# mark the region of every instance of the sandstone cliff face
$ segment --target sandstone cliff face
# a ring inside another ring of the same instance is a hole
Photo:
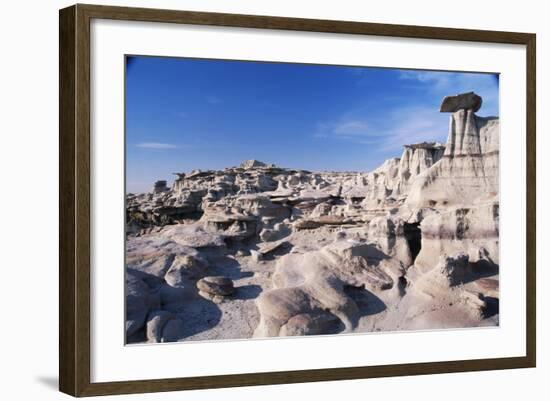
[[[475,116],[481,105],[481,98],[473,93],[444,98],[440,111],[450,113],[449,134],[446,144],[430,142],[406,145],[400,158],[389,159],[373,172],[314,172],[281,168],[254,160],[220,171],[193,171],[187,174],[179,173],[171,189],[162,181],[157,182],[150,193],[127,195],[127,267],[128,297],[127,336],[130,341],[166,341],[324,334],[328,333],[463,327],[498,324],[499,206],[499,118]]]
[[[429,169],[442,158],[445,150],[445,145],[438,143],[425,143],[409,145],[405,145],[405,149],[400,160],[399,173],[399,180],[393,195],[400,196],[407,196],[409,192],[410,184],[421,174]]]
[[[480,201],[488,201],[498,197],[499,189],[499,144],[498,140],[499,132],[499,124],[497,118],[480,118],[475,115],[472,110],[458,110],[452,114],[450,120],[449,135],[444,154],[439,162],[416,179],[407,198],[407,205],[413,208],[467,204]]]

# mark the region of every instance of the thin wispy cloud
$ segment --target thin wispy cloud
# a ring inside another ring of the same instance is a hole
[[[445,142],[447,136],[448,122],[448,115],[439,113],[431,108],[423,107],[407,107],[397,109],[390,111],[389,120],[382,129],[387,133],[380,144],[382,150],[393,150],[402,149],[402,145],[417,143],[427,141],[438,141]]]
[[[321,122],[317,124],[317,131],[313,136],[317,138],[328,138],[332,137],[352,140],[357,142],[363,140],[368,137],[377,137],[381,135],[380,133],[375,131],[369,122],[364,118],[355,118],[345,115],[340,119],[333,122]]]
[[[216,96],[207,96],[206,99],[206,101],[210,104],[214,105],[222,103],[222,99]]]
[[[189,117],[189,114],[187,112],[183,111],[180,111],[175,113],[176,115],[177,116],[184,119]]]
[[[176,149],[180,148],[180,146],[175,144],[168,143],[152,142],[142,142],[135,145],[136,147],[144,149],[161,150]]]
[[[366,121],[362,120],[350,120],[341,122],[334,127],[334,133],[338,135],[349,136],[363,136],[369,134],[369,126]]]
[[[422,83],[428,83],[434,88],[440,89],[444,87],[448,87],[450,85],[453,78],[451,73],[446,72],[428,71],[401,71],[399,75],[399,79],[403,80],[416,81]]]
[[[366,145],[373,145],[382,151],[400,151],[403,145],[427,141],[444,141],[447,133],[447,116],[430,107],[398,107],[389,110],[382,115],[371,115],[367,118],[359,119],[350,119],[349,116],[335,122],[325,122],[318,124],[318,130],[312,137],[321,140],[327,140],[346,141],[353,144]],[[348,115],[354,113],[349,111]]]

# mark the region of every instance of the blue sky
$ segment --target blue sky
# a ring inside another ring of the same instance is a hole
[[[313,170],[368,171],[375,168],[388,158],[401,156],[402,145],[427,140],[446,141],[449,115],[437,112],[444,96],[473,90],[484,98],[479,116],[498,116],[498,76],[490,74],[423,71],[375,68],[154,57],[128,57],[126,68],[126,132],[127,192],[146,192],[157,179],[173,180],[172,172],[185,172],[195,169],[220,169],[237,165],[245,159],[256,159],[283,167]]]

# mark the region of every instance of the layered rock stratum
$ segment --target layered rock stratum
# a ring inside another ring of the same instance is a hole
[[[499,118],[476,116],[483,100],[473,92],[444,98],[440,112],[451,112],[447,143],[427,142],[405,145],[401,158],[389,159],[372,172],[318,172],[284,168],[250,159],[239,166],[224,169],[179,173],[171,188],[162,180],[156,182],[148,193],[126,195],[126,336],[128,342],[159,342],[352,333],[383,331],[457,328],[499,325]]]

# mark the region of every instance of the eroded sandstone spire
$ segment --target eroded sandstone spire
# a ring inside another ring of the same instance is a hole
[[[446,97],[441,106],[441,112],[453,112],[450,116],[448,137],[444,154],[441,160],[412,184],[406,202],[411,208],[428,207],[439,205],[461,205],[470,204],[479,200],[487,200],[495,197],[498,192],[498,179],[499,119],[478,117],[474,112],[479,109],[482,101],[480,97],[472,92]]]

